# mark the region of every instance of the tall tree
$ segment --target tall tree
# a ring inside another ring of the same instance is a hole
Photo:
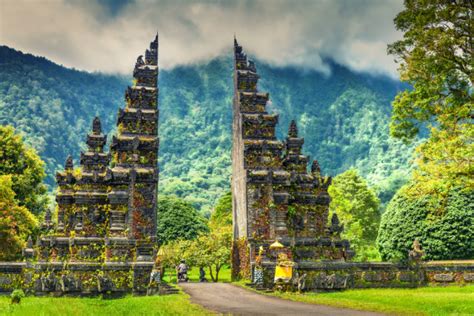
[[[12,183],[11,187],[15,194],[14,197],[19,206],[24,206],[31,212],[37,215],[43,212],[46,208],[48,203],[46,187],[43,183],[43,179],[45,178],[44,163],[36,153],[35,150],[25,145],[20,135],[16,134],[14,128],[10,126],[0,126],[0,175],[10,175]]]
[[[206,221],[192,205],[184,200],[175,196],[160,196],[159,199],[157,217],[158,215],[158,224],[157,231],[158,239],[160,244],[165,244],[171,241],[179,239],[183,239],[187,240],[196,238],[201,233],[208,232]]]
[[[210,225],[215,226],[232,226],[232,195],[230,191],[222,195],[217,202],[211,215],[210,221]]]
[[[380,215],[379,210],[380,202],[375,193],[367,184],[364,178],[361,177],[355,169],[350,169],[334,178],[332,183],[328,190],[331,197],[330,212],[336,213],[344,226],[342,237],[346,238],[351,241],[352,245],[356,251],[356,258],[360,260],[377,259],[377,254],[375,245],[380,219]]]
[[[0,175],[0,260],[13,260],[19,258],[21,251],[25,244],[25,240],[31,235],[37,223],[36,217],[23,206],[19,206],[18,202],[15,198],[15,193],[12,188],[14,184],[11,175]]]
[[[474,150],[473,145],[474,129],[472,122],[474,115],[474,58],[474,2],[470,0],[405,0],[405,10],[399,13],[395,19],[396,28],[404,33],[403,38],[388,46],[388,52],[394,55],[400,64],[401,79],[409,84],[414,88],[399,93],[393,103],[393,112],[391,124],[391,134],[406,141],[412,140],[424,126],[431,134],[427,141],[418,147],[417,168],[414,173],[415,184],[411,192],[418,195],[429,194],[445,197],[452,186],[474,187]]]
[[[407,257],[407,251],[415,238],[419,239],[426,252],[426,259],[448,259],[471,258],[474,244],[472,219],[474,212],[474,160],[473,149],[474,130],[472,123],[474,116],[474,99],[473,95],[474,65],[474,2],[469,0],[405,0],[405,9],[395,19],[396,27],[405,33],[403,39],[388,46],[388,51],[401,62],[400,71],[402,80],[411,84],[413,88],[399,93],[394,102],[390,134],[409,142],[425,125],[430,133],[429,138],[417,148],[417,164],[410,182],[399,190],[383,214],[378,239],[379,250],[384,259],[403,259]]]

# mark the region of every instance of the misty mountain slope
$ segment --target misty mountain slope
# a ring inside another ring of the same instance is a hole
[[[325,76],[317,72],[290,68],[279,68],[256,61],[260,77],[260,90],[270,92],[271,100],[270,111],[281,114],[277,135],[281,138],[285,135],[291,118],[298,120],[300,133],[305,139],[304,153],[319,160],[325,173],[335,175],[355,165],[373,185],[381,186],[381,194],[385,201],[408,172],[412,149],[389,138],[388,127],[391,100],[400,88],[400,83],[388,79],[355,73],[337,64],[331,64],[332,76]],[[159,80],[160,90],[160,192],[185,197],[203,210],[209,210],[218,196],[229,189],[230,177],[231,124],[233,87],[232,80],[232,60],[229,56],[218,58],[205,63],[183,66],[161,71]],[[42,58],[26,55],[6,47],[0,47],[0,124],[11,124],[24,132],[29,143],[35,147],[47,164],[48,183],[54,185],[54,171],[62,166],[68,153],[77,160],[94,115],[101,116],[105,133],[113,131],[118,108],[123,106],[123,93],[129,82],[125,77],[82,72],[62,67]]]

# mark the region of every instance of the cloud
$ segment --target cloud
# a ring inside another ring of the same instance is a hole
[[[0,5],[0,43],[31,53],[44,56],[70,67],[92,71],[130,73],[136,57],[142,53],[157,30],[160,34],[160,65],[165,68],[202,61],[230,52],[234,33],[250,55],[275,65],[304,67],[330,73],[329,67],[324,61],[329,58],[354,70],[396,76],[396,68],[392,57],[386,55],[386,45],[400,38],[401,34],[394,29],[393,18],[402,8],[402,0],[359,0],[281,1],[277,0],[245,1],[213,1],[195,2],[180,0],[175,1],[127,0],[91,0],[87,1],[69,0],[1,0]]]

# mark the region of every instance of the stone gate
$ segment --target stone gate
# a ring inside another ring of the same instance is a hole
[[[275,128],[278,122],[278,115],[270,114],[265,110],[270,94],[258,91],[259,76],[254,62],[248,59],[241,46],[234,38],[234,78],[232,176],[233,226],[234,239],[232,253],[232,278],[249,278],[260,286],[274,287],[274,274],[278,253],[282,252],[292,262],[296,276],[292,279],[305,278],[305,290],[325,290],[367,287],[411,287],[428,284],[470,283],[474,277],[474,261],[468,261],[398,264],[386,262],[352,262],[353,253],[349,241],[341,239],[340,234],[343,230],[336,213],[328,220],[330,198],[327,191],[332,178],[322,176],[319,164],[315,159],[308,168],[309,158],[301,153],[304,139],[299,136],[295,121],[291,122],[286,139],[282,141],[275,139]],[[272,250],[272,244],[282,247],[279,251]]]
[[[70,156],[66,161],[64,170],[57,174],[57,225],[53,225],[50,212],[47,213],[35,246],[30,238],[22,262],[0,262],[0,292],[8,292],[20,287],[36,295],[49,294],[95,295],[99,293],[146,293],[156,251],[158,164],[158,35],[143,56],[138,56],[133,73],[134,85],[125,90],[125,107],[119,110],[117,121],[117,135],[113,136],[108,153],[105,149],[107,136],[103,134],[99,117],[93,120],[91,132],[86,137],[87,151],[80,154],[80,166],[76,169]],[[233,278],[251,278],[256,281],[255,266],[260,265],[262,286],[272,287],[276,256],[269,245],[278,244],[286,256],[295,263],[294,269],[300,275],[306,275],[306,290],[329,289],[341,289],[353,287],[411,287],[430,283],[445,284],[474,282],[474,265],[473,261],[439,262],[408,264],[350,262],[353,255],[349,241],[340,238],[342,228],[336,214],[328,220],[330,199],[327,190],[332,178],[322,176],[318,161],[313,161],[308,171],[308,157],[302,154],[304,139],[299,136],[296,123],[292,120],[285,141],[278,140],[274,134],[279,117],[266,111],[269,94],[258,91],[258,76],[255,63],[248,59],[240,45],[234,39],[234,89],[233,112],[232,187],[234,239],[232,250]]]
[[[51,212],[47,213],[42,228],[42,233],[34,247],[30,238],[24,253],[26,263],[0,263],[0,291],[7,291],[20,286],[37,294],[44,293],[88,294],[115,292],[145,292],[148,283],[156,249],[158,166],[158,36],[156,36],[143,56],[138,57],[133,71],[134,85],[125,90],[125,107],[119,110],[117,120],[117,134],[112,137],[109,153],[105,151],[107,136],[102,132],[100,118],[93,119],[92,130],[86,137],[87,151],[80,154],[80,166],[75,169],[71,155],[67,158],[64,170],[56,174],[58,192],[56,196],[58,221],[55,227],[51,220]]]

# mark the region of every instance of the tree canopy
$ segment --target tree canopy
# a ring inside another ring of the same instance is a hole
[[[389,45],[388,50],[400,63],[401,78],[413,87],[398,94],[393,104],[393,114],[390,128],[392,135],[405,141],[410,141],[425,127],[430,136],[416,148],[416,163],[411,180],[394,196],[383,215],[377,242],[383,259],[405,259],[415,238],[419,239],[426,253],[426,259],[457,259],[472,258],[474,243],[473,219],[474,211],[474,151],[473,144],[474,128],[472,124],[474,104],[473,89],[474,72],[473,68],[474,6],[473,1],[405,0],[405,8],[395,19],[396,28],[404,32],[403,39]]]
[[[15,133],[14,127],[8,126],[0,126],[0,162],[0,175],[9,175],[11,180],[11,188],[14,192],[14,198],[19,206],[24,206],[31,212],[37,215],[41,213],[46,209],[48,202],[46,192],[46,187],[43,183],[43,179],[45,178],[44,163],[36,153],[35,150],[24,144],[22,137]]]
[[[26,239],[31,236],[37,224],[37,220],[33,214],[24,206],[20,206],[15,198],[15,193],[13,190],[14,183],[11,175],[0,175],[0,260],[13,260],[19,258],[22,249],[25,245]]]
[[[377,254],[375,250],[375,241],[377,236],[380,219],[380,215],[379,210],[380,202],[375,193],[367,184],[367,183],[358,173],[356,169],[350,169],[334,178],[328,190],[331,197],[330,212],[337,214],[341,222],[344,226],[344,230],[342,236],[350,241],[356,252],[356,259],[361,260],[373,259],[377,258]]]
[[[231,226],[233,221],[232,216],[232,193],[229,191],[221,196],[217,202],[211,215],[210,224],[214,226]]]
[[[165,244],[173,240],[182,239],[188,240],[196,238],[201,233],[209,231],[206,222],[206,221],[192,205],[184,200],[175,196],[160,196],[158,205],[157,218],[158,223],[157,230],[158,240],[160,244]]]
[[[437,194],[445,197],[452,186],[468,186],[474,189],[474,150],[473,146],[474,128],[472,124],[474,103],[473,87],[474,79],[474,21],[474,1],[405,0],[405,9],[395,17],[396,28],[404,33],[403,38],[388,46],[388,52],[394,55],[400,64],[401,79],[410,84],[413,88],[399,93],[393,103],[393,110],[390,128],[392,136],[408,141],[414,138],[424,126],[430,133],[429,139],[417,148],[417,168],[414,173],[413,194]]]

